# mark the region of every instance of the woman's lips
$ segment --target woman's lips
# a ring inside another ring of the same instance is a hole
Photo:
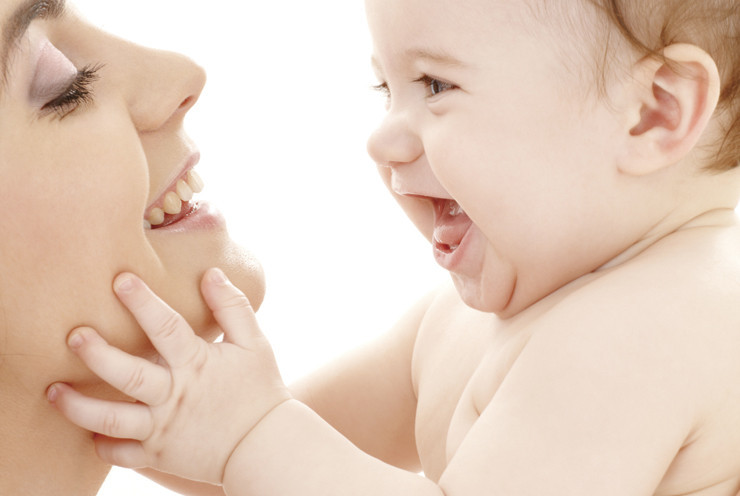
[[[166,233],[170,234],[177,233],[191,233],[195,231],[211,231],[225,228],[225,220],[220,212],[210,204],[206,202],[200,201],[192,204],[192,209],[187,212],[180,215],[176,221],[163,226],[151,231],[153,235],[159,233]]]
[[[145,214],[144,227],[147,229],[157,229],[169,226],[192,214],[198,207],[197,203],[192,202],[194,195],[201,192],[204,186],[203,182],[199,175],[193,170],[188,170],[175,180],[171,189],[165,193],[152,205],[146,210]]]

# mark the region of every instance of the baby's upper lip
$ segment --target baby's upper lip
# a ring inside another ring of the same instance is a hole
[[[415,178],[398,174],[393,174],[390,179],[390,186],[392,191],[398,195],[408,197],[412,197],[428,199],[452,199],[451,195],[447,192],[445,188],[438,183],[436,179],[425,176]]]
[[[145,218],[153,207],[163,204],[164,196],[169,192],[175,189],[178,181],[186,176],[198,163],[200,159],[200,154],[196,149],[186,157],[178,168],[174,169],[170,176],[158,193],[154,200],[149,204],[145,210]]]
[[[440,200],[453,200],[452,196],[439,197],[435,196],[431,196],[423,192],[403,191],[399,191],[394,188],[393,191],[398,195],[404,197],[415,198],[425,200],[435,201]]]

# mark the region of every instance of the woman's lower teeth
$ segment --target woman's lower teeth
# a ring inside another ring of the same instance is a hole
[[[151,209],[144,225],[149,227],[158,226],[164,223],[165,219],[165,214],[176,215],[180,213],[184,202],[187,203],[192,200],[194,194],[202,191],[204,186],[201,177],[194,171],[190,171],[184,179],[178,181],[175,191],[171,191],[166,194],[162,206]]]

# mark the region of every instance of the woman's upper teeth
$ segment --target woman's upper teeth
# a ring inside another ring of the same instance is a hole
[[[162,205],[156,206],[150,210],[145,223],[149,223],[149,227],[153,226],[157,226],[165,222],[165,214],[176,215],[181,212],[183,202],[187,203],[192,200],[194,194],[199,193],[203,190],[204,185],[202,180],[196,172],[191,169],[183,179],[178,180],[174,190],[167,193],[164,197]]]

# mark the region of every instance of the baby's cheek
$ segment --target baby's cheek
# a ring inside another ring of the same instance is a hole
[[[434,211],[430,201],[416,198],[405,197],[397,194],[391,188],[392,173],[390,167],[378,166],[378,170],[381,177],[389,192],[401,207],[409,218],[424,236],[431,242],[434,223]]]

